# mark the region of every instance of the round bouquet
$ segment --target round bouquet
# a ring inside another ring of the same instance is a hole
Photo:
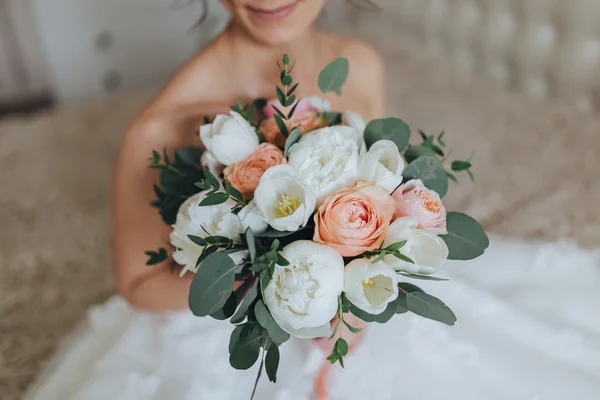
[[[290,338],[328,338],[335,341],[328,361],[342,363],[349,348],[340,328],[343,323],[352,333],[360,330],[343,319],[348,312],[368,323],[384,323],[397,314],[411,312],[452,326],[457,318],[443,302],[409,282],[421,279],[442,280],[433,276],[447,259],[472,259],[484,253],[489,241],[477,221],[461,213],[447,211],[442,200],[457,173],[464,171],[472,178],[470,160],[447,161],[443,134],[431,136],[419,131],[422,142],[410,144],[411,128],[397,117],[365,122],[359,114],[334,112],[323,98],[297,99],[288,56],[284,56],[280,64],[280,85],[276,87],[277,101],[258,99],[246,106],[237,103],[228,115],[218,115],[199,129],[205,150],[194,148],[178,149],[173,156],[153,152],[150,167],[160,169],[160,185],[155,185],[157,199],[151,204],[159,209],[164,221],[174,227],[170,237],[173,266],[182,265],[181,274],[195,273],[189,296],[189,307],[195,315],[230,321],[233,325],[229,348],[230,364],[237,369],[248,369],[260,359],[271,382],[276,380],[280,347]],[[339,92],[348,74],[348,60],[339,58],[322,70],[318,82],[323,94]],[[149,266],[169,259],[168,249],[147,252]]]

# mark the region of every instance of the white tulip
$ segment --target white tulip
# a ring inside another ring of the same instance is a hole
[[[232,111],[229,116],[223,114],[217,115],[213,123],[204,125],[200,129],[200,136],[207,149],[216,159],[220,163],[227,166],[242,161],[256,149],[259,144],[259,140],[255,130],[240,114]]]
[[[303,98],[303,101],[307,102],[310,106],[320,112],[324,112],[331,111],[331,103],[326,99],[322,97],[316,96],[310,96]]]
[[[363,135],[367,124],[360,114],[353,111],[347,111],[342,114],[342,124],[357,129]]]
[[[198,206],[209,191],[204,191],[187,199],[181,206],[170,236],[171,243],[175,248],[173,255],[174,261],[183,266],[181,273],[182,277],[188,271],[197,272],[196,263],[204,248],[190,240],[188,234],[204,238],[210,236],[222,236],[233,239],[235,243],[240,243],[240,234],[245,230],[239,217],[231,212],[231,207],[237,203],[231,199],[223,204],[211,206]],[[231,255],[236,264],[240,264],[245,256],[245,252],[238,252]]]
[[[328,336],[330,332],[330,321],[335,317],[338,307],[338,299],[343,289],[344,273],[344,262],[341,256],[333,249],[327,246],[304,240],[300,240],[292,243],[283,248],[281,255],[291,263],[287,266],[276,265],[273,276],[263,293],[264,301],[275,321],[283,330],[299,338],[312,338]]]
[[[359,179],[374,183],[383,187],[391,193],[401,184],[403,179],[402,174],[404,167],[404,162],[395,143],[389,140],[379,140],[373,144],[366,154],[362,156],[359,165]]]
[[[300,182],[294,170],[288,165],[282,164],[270,168],[264,173],[254,194],[254,203],[264,221],[273,228],[279,231],[294,231],[305,226],[315,209],[316,201],[313,191]]]
[[[437,271],[446,260],[448,258],[449,252],[447,245],[439,236],[429,231],[421,229],[417,229],[417,223],[412,217],[403,217],[394,221],[388,229],[384,241],[384,247],[398,242],[407,241],[405,245],[399,249],[400,253],[414,261],[414,264],[400,259],[392,255],[386,255],[383,259],[384,262],[396,270],[420,274],[431,274]]]
[[[218,162],[214,155],[208,151],[204,151],[201,157],[201,166],[206,168],[216,177],[220,177],[223,172],[225,166]]]
[[[365,144],[361,133],[356,129],[345,126],[334,126],[316,130],[305,134],[296,145],[292,147],[289,158],[289,165],[295,170],[302,181],[316,193],[318,205],[322,203],[326,197],[341,188],[353,185],[356,181],[358,176],[358,166],[361,155],[365,152]]]
[[[265,222],[264,218],[256,206],[254,200],[253,200],[241,210],[238,215],[245,229],[250,227],[254,233],[259,234],[263,233],[267,230],[268,226],[267,222]]]
[[[389,266],[382,262],[371,263],[369,259],[356,259],[351,262],[345,267],[344,282],[344,292],[349,301],[361,310],[373,315],[381,314],[386,308],[388,304],[396,299],[398,295],[398,284],[396,272]]]

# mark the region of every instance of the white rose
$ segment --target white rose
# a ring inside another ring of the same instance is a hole
[[[411,217],[403,217],[394,221],[388,229],[384,241],[384,246],[391,245],[398,242],[407,241],[405,245],[399,249],[400,253],[414,261],[414,264],[400,259],[392,255],[386,255],[382,260],[396,270],[422,274],[431,274],[437,271],[446,260],[449,253],[446,243],[437,235],[429,231],[418,229],[416,221]]]
[[[228,115],[217,115],[212,124],[203,125],[200,129],[200,136],[207,149],[216,159],[220,163],[227,166],[242,161],[256,149],[259,144],[259,140],[254,128],[239,114],[233,111]]]
[[[396,299],[398,295],[398,284],[396,271],[383,262],[371,263],[371,261],[363,258],[354,260],[345,267],[344,280],[344,293],[350,302],[360,309],[370,314],[375,315],[381,314],[386,308],[388,304]]]
[[[264,219],[264,218],[256,206],[254,200],[253,200],[241,210],[238,215],[243,225],[244,229],[251,228],[254,233],[259,234],[263,233],[267,230],[268,226]]]
[[[265,171],[254,194],[254,203],[264,221],[273,228],[279,231],[294,231],[306,225],[315,208],[316,200],[313,191],[301,183],[293,169],[288,165],[283,164],[272,167]]]
[[[188,271],[197,272],[196,263],[204,248],[190,240],[188,234],[204,238],[210,236],[222,236],[233,239],[235,243],[240,243],[240,235],[244,230],[239,217],[231,212],[231,207],[235,205],[235,201],[231,200],[219,205],[209,206],[198,206],[207,194],[206,190],[187,199],[180,207],[176,222],[170,235],[171,244],[176,248],[173,254],[174,260],[184,267],[181,272],[182,277]],[[245,256],[245,252],[238,252],[231,255],[236,264],[240,264]]]
[[[281,252],[282,256],[290,262],[289,266],[276,265],[272,279],[264,290],[264,301],[278,325],[288,333],[299,338],[312,338],[328,336],[330,332],[330,321],[335,317],[338,307],[338,299],[343,289],[344,273],[344,262],[341,256],[333,249],[327,246],[304,240],[300,240],[287,245]]]
[[[342,114],[342,124],[357,129],[363,135],[366,127],[366,123],[360,114],[352,111],[347,111]]]
[[[403,182],[402,174],[404,167],[404,162],[395,143],[389,140],[379,140],[373,144],[366,154],[362,156],[359,165],[359,179],[374,183],[383,187],[391,193]]]
[[[317,203],[321,204],[325,198],[340,188],[353,185],[356,181],[358,176],[358,166],[360,158],[366,147],[361,133],[353,128],[345,126],[335,126],[315,130],[303,136],[297,144],[292,147],[289,158],[289,164],[297,173],[302,182],[315,191],[317,198]]]

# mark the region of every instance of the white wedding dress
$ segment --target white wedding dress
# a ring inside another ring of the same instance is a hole
[[[448,304],[458,316],[457,325],[450,327],[410,314],[397,315],[386,325],[370,324],[362,346],[345,360],[346,368],[334,367],[331,373],[331,400],[387,400],[471,399],[586,400],[600,399],[600,251],[582,250],[572,243],[532,244],[493,238],[491,247],[483,257],[470,262],[448,262],[440,275],[449,278],[450,282],[412,281]],[[133,310],[119,296],[91,309],[84,325],[67,342],[26,396],[29,400],[208,400],[249,399],[258,365],[248,371],[235,371],[228,364],[228,341],[232,328],[230,323],[194,317],[188,312],[165,315],[154,315]],[[325,357],[308,341],[291,340],[283,346],[277,384],[270,384],[264,375],[255,398],[259,400],[297,400],[310,398],[314,375]]]

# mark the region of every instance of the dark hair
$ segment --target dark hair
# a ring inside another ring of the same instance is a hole
[[[382,8],[373,0],[345,0],[349,3],[361,9],[369,11],[381,11]],[[193,27],[194,28],[203,23],[207,17],[209,10],[209,4],[207,0],[189,0],[183,5],[188,5],[194,3],[200,3],[202,8],[201,13],[197,21]]]

